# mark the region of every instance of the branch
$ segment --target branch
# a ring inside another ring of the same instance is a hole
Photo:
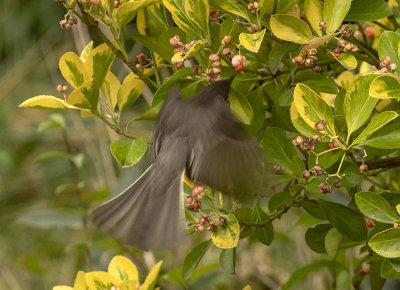
[[[357,45],[357,47],[363,51],[373,60],[374,64],[379,64],[380,60],[379,62],[378,53],[374,49],[366,47],[363,43],[356,38],[352,36],[353,37],[346,37],[344,34],[342,38]]]
[[[381,159],[366,161],[365,163],[367,164],[368,168],[368,170],[378,169],[385,168],[391,168],[400,167],[400,157],[395,157],[393,158]]]

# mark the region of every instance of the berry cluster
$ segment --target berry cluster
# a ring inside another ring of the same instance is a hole
[[[257,13],[259,10],[260,6],[258,2],[254,1],[255,2],[249,2],[248,5],[248,10],[252,13]]]
[[[347,37],[351,37],[353,35],[353,31],[347,24],[343,24],[340,28],[340,32]]]
[[[322,31],[326,31],[327,28],[327,24],[324,22],[322,20],[319,24],[319,29]]]
[[[218,226],[222,227],[226,227],[227,225],[227,221],[226,217],[222,216],[219,216],[218,221],[218,223],[216,222],[206,214],[203,214],[199,221],[199,222],[196,226],[196,231],[199,232],[203,232],[206,228],[207,225],[207,231],[216,232],[218,228]]]
[[[179,35],[175,35],[174,37],[170,38],[170,43],[173,47],[174,45],[174,54],[178,53],[180,52],[182,56],[185,56],[189,49],[197,42],[194,40],[189,43],[185,44],[184,43],[180,41],[180,39]],[[176,62],[173,57],[171,60],[172,64],[176,64],[178,69],[180,69],[185,66],[183,62]]]
[[[345,53],[351,51],[358,51],[358,47],[354,44],[351,42],[347,41],[343,39],[340,39],[338,42],[338,46],[335,50],[335,56],[338,57],[343,52]]]
[[[217,10],[209,10],[209,17],[211,25],[215,25],[215,24],[219,23],[219,17],[221,13],[221,11]]]
[[[185,207],[189,209],[192,209],[197,210],[200,208],[201,204],[200,200],[204,198],[206,193],[204,188],[201,186],[194,186],[193,190],[192,191],[192,195],[186,197],[185,200]]]
[[[380,68],[381,66],[380,72],[383,73],[387,73],[388,71],[388,67],[392,72],[395,71],[397,69],[397,65],[395,63],[391,63],[392,60],[390,56],[386,56],[380,63]]]
[[[138,70],[143,70],[143,68],[147,63],[148,65],[149,59],[144,55],[146,54],[141,53],[140,54],[136,56],[137,61],[138,63],[136,64],[136,68],[140,69]]]
[[[68,14],[68,20],[66,19],[64,19],[59,22],[61,29],[65,30],[70,29],[73,25],[78,23],[78,20],[76,16],[71,14]]]
[[[211,83],[222,79],[220,66],[221,64],[220,58],[218,54],[211,54],[209,57],[209,61],[211,65],[211,67],[208,67],[205,72],[207,81]]]
[[[304,65],[308,67],[312,67],[313,71],[317,71],[315,72],[321,71],[321,67],[317,65],[316,64],[316,63],[318,59],[316,55],[317,53],[317,49],[313,48],[309,50],[308,51],[307,57],[303,57],[303,55],[299,55],[291,59],[293,64]]]

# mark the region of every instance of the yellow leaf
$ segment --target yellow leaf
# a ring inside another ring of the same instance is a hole
[[[92,50],[93,48],[93,41],[90,41],[83,49],[80,55],[80,58],[82,62],[85,62],[87,60],[88,56]]]
[[[140,8],[143,8],[156,2],[158,1],[156,0],[144,0],[142,1],[132,1],[124,3],[117,9],[117,14],[116,14],[118,21],[121,26],[125,25],[131,21],[136,15],[136,14]]]
[[[41,96],[36,96],[28,99],[19,105],[19,107],[28,107],[39,108],[60,109],[77,109],[77,108],[66,103],[63,99],[57,98],[53,96],[47,95],[39,95]]]
[[[109,264],[108,269],[108,273],[115,276],[120,278],[123,281],[133,280],[138,281],[138,273],[137,269],[135,265],[132,261],[127,258],[123,256],[115,256],[111,261]]]
[[[305,0],[304,5],[304,10],[306,17],[312,28],[319,36],[322,36],[322,32],[319,28],[319,24],[322,20],[322,16],[323,10],[322,6],[319,0]]]
[[[51,289],[56,290],[73,290],[75,289],[69,286],[65,286],[61,285],[62,286],[55,286]]]
[[[229,213],[226,217],[227,221],[227,226],[225,227],[218,227],[217,231],[212,233],[212,240],[215,245],[220,248],[226,249],[231,248],[233,248],[237,246],[240,234],[240,229],[239,224],[234,215]]]
[[[346,90],[348,90],[352,82],[355,80],[356,76],[356,75],[353,74],[353,72],[347,70],[342,73],[335,79],[335,83]]]
[[[118,285],[122,282],[119,278],[112,275],[106,272],[98,271],[93,271],[95,272],[90,272],[85,274],[86,281],[88,286],[89,290],[106,289],[111,289],[111,287]]]
[[[110,49],[106,43],[103,43],[95,48],[90,52],[84,65],[85,65],[86,79],[89,80],[94,80],[97,84],[97,86],[101,86],[111,66],[114,59],[115,55],[111,49]]]
[[[144,282],[140,287],[139,289],[142,290],[150,290],[154,289],[161,266],[163,262],[164,261],[160,261],[151,269]]]
[[[348,53],[341,53],[339,57],[336,57],[334,53],[330,52],[340,64],[344,67],[349,70],[354,70],[357,66],[357,59],[352,55]]]
[[[113,113],[114,111],[116,106],[118,102],[118,92],[121,86],[121,84],[117,77],[110,71],[107,74],[101,89],[110,108]]]
[[[81,86],[73,91],[69,96],[67,100],[68,104],[72,105],[79,108],[87,109],[96,108],[99,98],[99,93],[97,88],[93,80],[90,80],[81,85]]]
[[[80,270],[77,274],[76,279],[75,277],[74,288],[76,290],[86,290],[88,286],[87,285],[85,276],[85,272],[81,271]]]
[[[246,286],[241,290],[252,290],[251,286],[247,285],[248,286]]]
[[[148,29],[148,27],[144,10],[142,9],[137,12],[137,16],[136,19],[138,32],[143,35],[146,35],[146,29]]]
[[[135,102],[143,91],[145,85],[143,81],[139,79],[138,78],[134,73],[131,73],[124,79],[123,83],[118,92],[118,103],[119,111],[121,112],[125,110]]]
[[[119,285],[118,288],[120,290],[136,290],[137,288],[138,281],[134,280],[130,280],[132,281],[126,281]]]
[[[400,204],[398,204],[397,206],[396,204],[396,209],[399,215],[400,215]]]
[[[67,52],[60,58],[59,63],[59,68],[65,80],[69,82],[75,89],[81,85],[85,82],[85,67],[78,55],[73,52]]]
[[[267,29],[263,29],[263,30],[256,33],[251,34],[245,33],[241,33],[239,36],[239,40],[241,45],[250,51],[257,53],[261,45],[264,36]]]
[[[305,44],[311,41],[313,37],[311,30],[307,23],[296,17],[291,15],[279,14],[275,14],[271,16],[270,23],[271,29],[274,35],[281,39],[301,44]]]

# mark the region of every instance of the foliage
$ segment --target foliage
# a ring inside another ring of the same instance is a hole
[[[78,54],[68,51],[60,57],[59,66],[62,75],[72,88],[70,93],[62,86],[58,88],[61,98],[50,95],[38,95],[23,102],[19,107],[76,110],[84,117],[97,118],[126,140],[114,140],[110,146],[112,154],[123,168],[137,164],[145,154],[149,138],[128,127],[140,121],[153,122],[168,91],[176,84],[181,85],[183,97],[189,97],[211,82],[234,75],[230,96],[230,107],[249,134],[257,137],[266,155],[274,164],[267,163],[266,181],[246,203],[237,203],[207,187],[202,187],[186,182],[185,189],[186,216],[189,233],[211,231],[212,238],[202,242],[189,251],[180,268],[170,271],[165,279],[181,287],[193,286],[197,278],[215,268],[212,264],[197,268],[201,261],[213,247],[220,248],[220,266],[230,274],[236,272],[236,260],[241,254],[237,246],[242,243],[272,245],[276,242],[275,221],[294,208],[302,209],[301,223],[308,225],[304,239],[311,250],[321,255],[319,259],[297,269],[281,287],[288,289],[311,273],[327,267],[330,278],[347,289],[352,285],[358,289],[368,273],[372,289],[382,289],[386,279],[399,279],[400,238],[400,191],[398,177],[400,162],[400,125],[399,112],[400,62],[399,1],[327,0],[281,1],[265,0],[259,2],[155,0],[127,1],[70,0],[61,2],[67,10],[66,18],[59,23],[66,30],[77,24],[77,17],[102,39],[102,43],[95,45],[91,42]],[[70,186],[80,197],[81,219],[84,232],[89,232],[86,212],[93,203],[84,201],[78,177]],[[60,158],[69,162],[74,171],[79,170],[82,162],[70,152],[62,154],[52,152],[38,159]],[[135,117],[129,113],[137,108],[147,89],[154,94],[147,110]],[[121,82],[112,69],[122,63],[131,70]],[[143,53],[136,55],[136,65],[131,55],[132,40],[143,45]],[[119,284],[121,280],[92,272],[111,282],[106,288]],[[53,114],[54,127],[65,128],[63,124]],[[85,240],[86,255],[90,257],[89,240]],[[93,280],[89,274],[85,274],[87,283]],[[49,119],[42,127],[52,126]]]

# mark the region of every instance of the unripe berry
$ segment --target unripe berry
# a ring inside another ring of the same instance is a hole
[[[312,70],[315,72],[320,72],[322,69],[320,66],[316,65],[312,67]]]
[[[302,173],[303,178],[307,180],[310,178],[311,174],[308,170],[304,170]]]
[[[399,223],[395,222],[393,225],[394,228],[398,228],[400,225]]]
[[[199,225],[196,225],[196,231],[199,232],[203,232],[205,229],[204,225],[201,224],[197,224]]]
[[[185,199],[185,203],[188,204],[192,204],[193,200],[193,197],[191,196],[187,196]]]
[[[194,69],[193,67],[193,73],[196,75],[201,75],[203,70],[202,66],[198,65],[195,65]]]
[[[232,39],[233,38],[229,35],[225,35],[222,40],[222,42],[221,40],[222,44],[226,45],[231,43]]]
[[[317,53],[317,49],[315,48],[313,48],[309,50],[308,55],[311,56],[315,56]]]
[[[227,221],[226,217],[222,216],[220,216],[219,219],[219,226],[224,227],[226,227],[227,223]]]
[[[391,63],[389,67],[390,67],[391,71],[395,71],[397,69],[397,65],[395,63]]]
[[[195,186],[194,186],[192,190],[192,194],[193,196],[197,196],[199,194],[203,192],[205,192],[205,190],[203,186],[197,185]]]
[[[316,165],[311,169],[313,170],[311,170],[314,175],[317,176],[321,176],[323,174],[323,170],[320,166]]]
[[[389,66],[391,62],[391,57],[390,56],[386,56],[382,61],[382,62],[384,65],[385,66]]]
[[[322,31],[326,31],[327,28],[327,24],[324,22],[322,20],[319,24],[319,29]]]
[[[341,183],[340,180],[336,180],[333,184],[336,188],[340,188],[341,187]]]
[[[234,52],[230,49],[229,48],[225,48],[222,50],[222,54],[229,58],[230,59],[231,59],[235,56]]]
[[[113,3],[113,7],[116,8],[118,8],[121,4],[120,0],[115,0]]]
[[[282,168],[281,165],[277,164],[276,163],[273,167],[273,171],[277,173],[278,173],[282,172]]]
[[[294,138],[292,142],[294,146],[296,146],[302,144],[304,140],[302,136],[298,136]]]
[[[320,192],[325,194],[333,192],[332,191],[332,190],[331,186],[327,183],[323,183],[319,184],[319,186]]]
[[[387,73],[388,71],[389,70],[385,67],[384,67],[380,69],[380,72],[383,73]]]
[[[359,169],[361,173],[363,173],[367,171],[368,171],[368,167],[367,164],[364,163],[360,165]]]
[[[219,55],[217,54],[211,54],[209,57],[209,61],[212,65],[212,63],[220,60]]]
[[[175,35],[174,37],[170,38],[170,44],[174,46],[177,46],[180,40],[180,39],[179,35]]]
[[[232,66],[235,68],[239,66],[240,65],[242,65],[242,70],[247,64],[247,60],[245,56],[241,55],[235,55],[232,59]]]
[[[68,88],[69,87],[63,84],[61,84],[57,86],[57,91],[64,94],[65,93],[67,92]]]
[[[313,138],[315,141],[315,142],[320,143],[322,142],[322,137],[319,135],[314,135]]]
[[[324,120],[322,120],[318,122],[315,125],[315,129],[318,131],[324,131],[326,129],[327,125],[326,121]]]
[[[368,262],[363,262],[361,266],[361,270],[365,272],[365,273],[369,273],[370,269],[370,263]]]

